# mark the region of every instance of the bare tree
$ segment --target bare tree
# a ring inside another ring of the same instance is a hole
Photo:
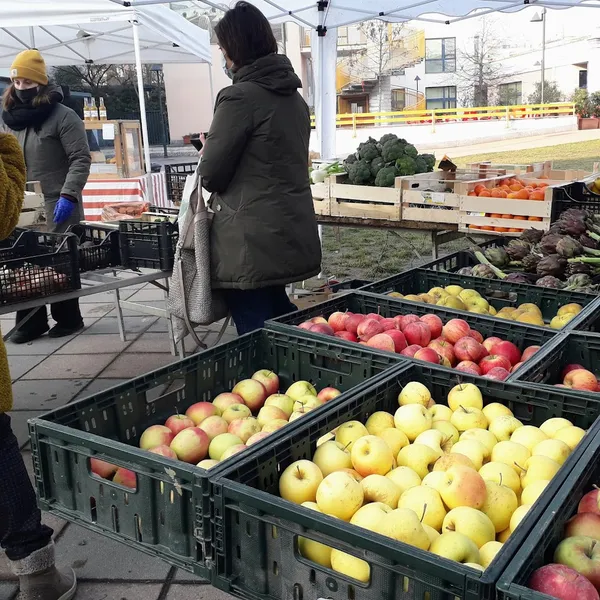
[[[54,71],[54,78],[59,83],[63,83],[70,86],[75,90],[81,91],[85,90],[91,92],[93,96],[98,96],[100,88],[106,84],[106,77],[109,72],[114,69],[114,65],[105,65],[89,64],[80,66],[65,66],[57,67]]]

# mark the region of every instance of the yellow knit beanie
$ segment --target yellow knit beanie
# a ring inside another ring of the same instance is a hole
[[[28,79],[41,85],[48,85],[48,77],[46,71],[46,65],[44,60],[39,51],[33,49],[26,50],[18,54],[11,65],[10,72],[11,79],[19,78]]]

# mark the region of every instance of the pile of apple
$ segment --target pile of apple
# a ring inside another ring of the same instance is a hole
[[[284,394],[279,392],[280,381],[277,373],[264,369],[258,371],[249,379],[241,381],[229,392],[220,394],[211,402],[198,402],[189,407],[184,415],[176,414],[169,417],[163,425],[153,425],[143,432],[140,439],[140,448],[149,452],[209,469],[217,464],[246,449],[281,428],[341,394],[336,388],[326,387],[318,393],[314,386],[306,381],[298,381],[292,384]],[[92,457],[90,464],[92,473],[100,477],[131,488],[136,489],[135,472]]]
[[[553,563],[536,570],[531,576],[528,585],[531,589],[547,594],[560,600],[599,600],[600,582],[600,493],[597,488],[584,495],[578,506],[577,514],[567,521],[564,528],[564,537],[555,550]]]
[[[480,570],[487,567],[586,432],[563,418],[551,418],[538,427],[522,424],[506,406],[495,402],[484,406],[480,388],[470,383],[455,386],[448,394],[447,405],[434,402],[427,387],[419,382],[409,382],[398,395],[399,408],[393,414],[381,411],[371,414],[366,422],[348,421],[318,441],[312,460],[299,460],[289,465],[280,476],[279,493],[284,499]],[[304,558],[364,582],[370,579],[370,566],[362,559],[303,537],[298,547]]]
[[[580,364],[568,364],[563,370],[561,374],[562,383],[556,385],[556,387],[567,388],[583,391],[596,392],[600,392],[600,379],[593,373]]]
[[[348,312],[335,312],[326,319],[320,315],[298,325],[302,329],[316,333],[333,336],[380,350],[397,353],[412,358],[449,367],[471,374],[502,381],[538,351],[541,346],[529,346],[522,352],[514,343],[497,337],[483,338],[482,334],[462,319],[452,319],[444,323],[437,315],[427,314],[420,317],[414,314],[400,315],[388,319],[373,313],[365,315]]]

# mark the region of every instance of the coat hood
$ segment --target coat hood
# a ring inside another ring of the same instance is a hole
[[[265,89],[280,95],[291,95],[297,91],[302,85],[301,81],[294,71],[291,63],[285,55],[272,54],[263,57],[248,65],[242,67],[234,73],[233,83],[250,82],[257,84]]]

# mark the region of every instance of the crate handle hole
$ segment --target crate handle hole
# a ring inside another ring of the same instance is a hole
[[[249,521],[246,521],[246,527],[245,525],[246,533],[249,537],[251,537],[252,534],[251,529],[251,525]]]
[[[348,600],[355,600],[355,589],[353,585],[349,585],[348,588]]]
[[[278,564],[275,560],[273,563],[273,574],[276,576],[278,576],[279,572],[279,569]]]
[[[274,539],[278,539],[278,531],[276,526],[272,526],[272,531],[271,531],[273,540]]]
[[[296,583],[295,585],[294,583],[293,594],[293,600],[303,600],[303,592],[302,588],[300,584]]]
[[[59,463],[59,460],[58,451],[55,450],[54,453],[55,462],[58,463]]]
[[[95,523],[97,520],[97,515],[96,500],[93,496],[89,498],[90,506],[90,513],[91,521]]]
[[[141,519],[139,515],[135,513],[134,517],[135,521],[135,526],[137,541],[140,542],[142,541],[142,534]]]
[[[311,569],[310,571],[309,578],[309,582],[312,584],[316,583],[316,573],[314,569]]]
[[[236,556],[238,560],[241,560],[241,549],[239,545],[237,545],[236,548]]]
[[[118,510],[116,506],[115,505],[111,505],[111,513],[112,519],[113,531],[118,532],[119,532],[119,519]]]
[[[408,593],[410,585],[410,581],[408,577],[403,577],[403,591],[404,593]]]
[[[163,527],[165,523],[164,512],[162,511],[159,512],[159,517],[160,523]]]

